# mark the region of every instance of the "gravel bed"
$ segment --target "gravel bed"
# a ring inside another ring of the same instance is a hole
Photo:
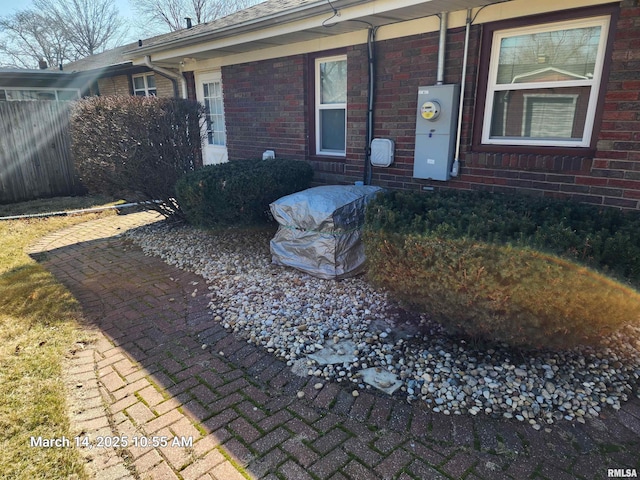
[[[171,265],[194,272],[204,278],[207,286],[195,285],[193,294],[208,288],[212,318],[234,333],[285,360],[295,373],[348,384],[356,397],[359,389],[372,388],[365,384],[359,370],[376,366],[397,375],[403,383],[397,395],[404,395],[408,402],[423,401],[434,411],[447,415],[464,414],[511,418],[531,424],[535,430],[559,420],[585,422],[585,418],[597,417],[604,408],[620,409],[621,403],[640,391],[640,328],[629,327],[609,338],[598,349],[583,347],[564,352],[546,352],[526,353],[512,350],[503,345],[482,345],[449,336],[426,316],[406,312],[360,277],[338,281],[321,280],[295,270],[272,265],[268,245],[274,230],[232,230],[206,232],[188,227],[157,224],[130,232],[128,236],[148,255],[158,256]],[[351,362],[321,366],[306,356],[345,339],[357,345]]]

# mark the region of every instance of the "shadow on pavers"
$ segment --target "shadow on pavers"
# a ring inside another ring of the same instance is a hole
[[[357,398],[342,384],[323,381],[320,389],[314,388],[319,379],[296,376],[284,363],[223,329],[208,308],[208,287],[201,277],[165,264],[161,259],[144,255],[140,249],[120,235],[64,245],[57,249],[53,242],[46,251],[32,255],[68,287],[82,305],[87,325],[98,328],[104,337],[94,345],[97,372],[116,433],[130,439],[125,453],[138,478],[199,478],[206,473],[217,479],[251,478],[324,479],[440,479],[497,479],[501,478],[606,479],[612,468],[623,473],[640,471],[640,401],[636,398],[624,404],[620,412],[608,411],[582,425],[562,421],[537,431],[516,420],[494,419],[487,416],[448,416],[431,412],[420,401],[410,406],[400,391],[393,396],[363,390]]]

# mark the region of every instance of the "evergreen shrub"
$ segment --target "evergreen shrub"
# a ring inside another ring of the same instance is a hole
[[[604,336],[628,324],[637,324],[640,320],[640,294],[635,290],[640,282],[640,217],[637,212],[628,212],[548,199],[462,191],[445,191],[430,195],[407,192],[393,192],[379,196],[367,209],[364,237],[370,281],[387,289],[399,300],[425,311],[453,332],[526,348],[569,348],[578,344],[595,344]]]
[[[310,186],[313,175],[312,167],[307,162],[284,159],[271,159],[265,160],[249,159],[247,160],[236,160],[221,164],[208,166],[188,174],[181,178],[176,185],[176,198],[189,223],[203,227],[249,225],[264,223],[270,219],[269,204],[283,196],[303,190]]]
[[[120,195],[129,200],[144,201],[161,201],[148,206],[168,216],[181,214],[174,197],[175,182],[185,173],[202,167],[200,124],[203,108],[198,102],[183,99],[125,96],[88,97],[74,103],[71,120],[72,151],[77,172],[90,193],[110,195]]]

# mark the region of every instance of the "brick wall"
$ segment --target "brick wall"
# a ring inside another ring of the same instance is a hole
[[[197,100],[196,92],[196,88],[194,72],[189,71],[187,72],[183,72],[183,77],[185,78],[187,85],[187,98],[193,100]]]
[[[103,78],[98,78],[98,87],[101,96],[124,95],[131,95],[131,88],[129,78],[127,75],[120,75],[111,77]]]
[[[572,199],[588,203],[638,209],[640,197],[640,79],[640,9],[637,0],[621,1],[620,16],[616,26],[615,40],[609,77],[603,79],[607,92],[605,98],[602,122],[593,129],[598,135],[597,149],[594,156],[551,155],[524,153],[473,151],[472,138],[475,104],[484,100],[475,97],[480,45],[480,27],[474,26],[471,30],[461,146],[461,165],[459,178],[447,182],[412,179],[417,86],[435,84],[438,34],[421,35],[378,43],[378,84],[375,108],[375,136],[393,139],[396,143],[396,161],[389,169],[374,168],[373,183],[393,188],[418,189],[425,187],[457,188],[526,193]],[[447,36],[445,83],[460,83],[464,29],[451,29]],[[349,183],[356,177],[348,176],[344,180]]]
[[[603,78],[606,93],[601,123],[597,118],[593,133],[597,135],[597,148],[594,156],[543,155],[508,153],[474,152],[468,137],[463,144],[463,159],[460,178],[451,182],[452,187],[485,189],[492,191],[518,191],[532,194],[568,198],[592,204],[638,209],[640,196],[640,144],[638,132],[640,125],[640,82],[635,80],[640,77],[640,21],[638,0],[621,1],[620,17],[616,25],[611,67],[608,77]],[[468,105],[464,115],[469,118]]]
[[[156,95],[159,97],[165,97],[172,98],[176,96],[173,82],[171,80],[156,73],[154,74],[156,83]]]
[[[376,91],[374,107],[374,138],[391,138],[395,143],[395,161],[391,167],[373,169],[372,183],[393,188],[418,188],[418,182],[412,178],[415,140],[415,122],[418,86],[436,84],[439,33],[433,33],[418,35],[388,41],[376,42]],[[445,71],[445,83],[455,83],[457,77],[453,78],[450,66]],[[451,49],[451,38],[453,34],[449,33],[447,60],[456,56]]]
[[[275,150],[278,158],[305,159],[308,153],[307,146],[308,128],[306,114],[306,62],[304,56],[295,56],[281,59],[247,63],[222,68],[222,75],[229,159],[260,158],[265,150]]]
[[[589,177],[581,180],[589,180],[591,191],[601,190],[605,196],[604,203],[614,205],[637,208],[640,197],[640,2],[636,0],[626,0],[621,3],[621,9],[614,46],[611,71],[608,83],[602,124],[596,153]]]
[[[120,75],[98,79],[98,84],[100,95],[104,96],[119,95],[131,95],[132,90],[131,77],[128,75]],[[156,82],[156,91],[158,97],[174,97],[174,90],[173,81],[158,74],[154,74]]]
[[[374,114],[374,136],[395,140],[395,163],[389,168],[373,169],[372,183],[388,187],[419,190],[425,187],[475,189],[524,193],[574,199],[589,203],[639,209],[640,190],[640,0],[623,0],[620,5],[609,74],[603,81],[607,89],[601,121],[597,121],[594,132],[597,136],[596,154],[576,155],[569,151],[561,155],[489,151],[473,147],[474,114],[484,98],[475,98],[483,28],[475,24],[471,29],[465,95],[459,177],[448,182],[438,182],[412,178],[415,140],[415,114],[418,86],[435,84],[438,53],[438,32],[376,42],[377,69]],[[310,155],[309,123],[313,108],[307,95],[308,76],[313,74],[304,55],[232,66],[222,68],[230,159],[261,156],[265,149],[275,149],[277,156],[309,160],[316,172],[315,181],[323,183],[352,183],[363,178],[367,99],[367,57],[365,44],[346,48],[348,67],[347,128],[347,159],[325,158]],[[448,31],[444,83],[459,83],[461,75],[465,28],[456,28]]]

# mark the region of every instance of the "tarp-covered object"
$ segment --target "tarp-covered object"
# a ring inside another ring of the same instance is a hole
[[[364,267],[365,256],[361,236],[361,231],[364,221],[365,206],[382,188],[373,186],[340,185],[315,187],[283,197],[270,205],[272,214],[280,226],[270,245],[273,263],[292,267],[315,276],[326,279],[339,279],[353,276],[361,272]]]

